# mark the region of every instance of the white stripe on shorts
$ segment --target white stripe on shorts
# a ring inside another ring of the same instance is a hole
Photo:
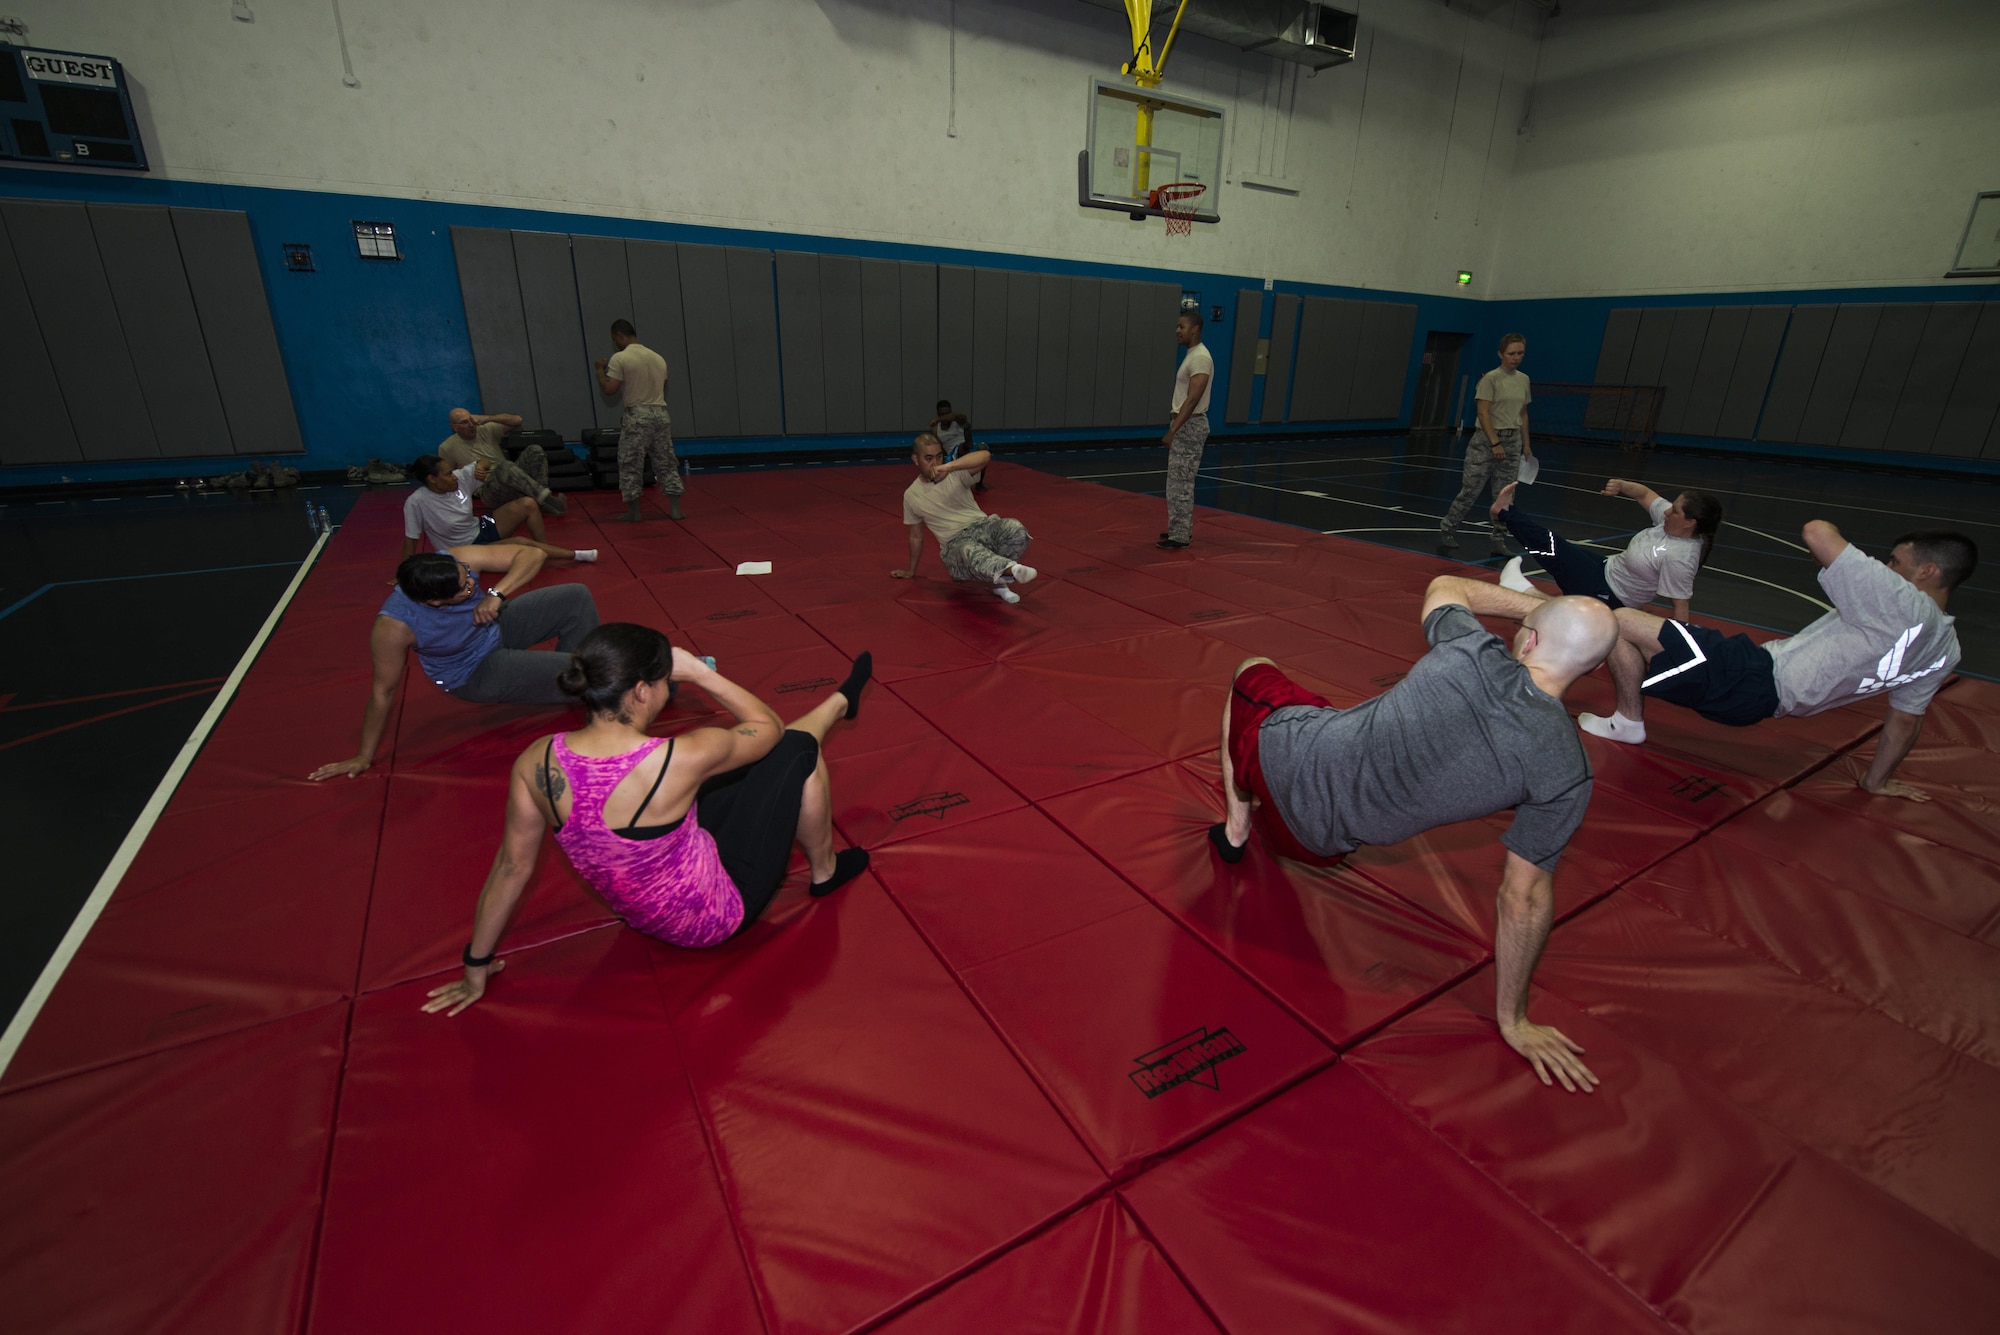
[[[1688,661],[1646,679],[1641,682],[1642,691],[1660,682],[1705,663],[1706,657],[1693,637],[1681,622],[1666,619],[1665,624],[1677,631],[1686,643],[1691,656]]]

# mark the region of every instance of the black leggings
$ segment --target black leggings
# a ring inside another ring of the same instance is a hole
[[[734,882],[744,902],[744,917],[739,932],[750,925],[767,907],[784,881],[797,831],[804,784],[814,773],[820,753],[818,742],[809,733],[787,729],[771,752],[753,764],[710,778],[699,788],[696,806],[698,824],[714,838],[722,865]]]
[[[1545,526],[1520,516],[1517,507],[1511,507],[1499,516],[1526,554],[1534,556],[1564,595],[1582,595],[1598,599],[1614,610],[1624,606],[1607,582],[1604,574],[1605,556],[1569,542]]]

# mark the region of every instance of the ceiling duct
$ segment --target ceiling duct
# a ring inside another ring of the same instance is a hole
[[[1353,60],[1358,22],[1356,14],[1332,6],[1295,0],[1188,0],[1180,25],[1182,32],[1192,32],[1249,52],[1268,55],[1320,70]],[[1180,0],[1152,0],[1156,36],[1162,39],[1180,7]],[[1125,13],[1124,0],[1085,0],[1093,5]]]

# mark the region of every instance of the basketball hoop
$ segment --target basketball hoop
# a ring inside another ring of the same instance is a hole
[[[1206,186],[1200,182],[1180,181],[1163,185],[1150,192],[1149,205],[1161,211],[1166,221],[1166,232],[1169,237],[1190,235],[1199,197],[1205,193]]]

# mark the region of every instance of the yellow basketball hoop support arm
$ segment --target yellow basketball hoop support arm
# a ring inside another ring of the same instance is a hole
[[[1151,42],[1153,0],[1125,0],[1133,41],[1133,56],[1121,68],[1121,73],[1131,76],[1140,88],[1155,88],[1163,81],[1164,70],[1189,0],[1182,0],[1157,58],[1153,54]],[[1164,104],[1142,100],[1138,105],[1134,147],[1141,150],[1150,149],[1154,114]],[[1135,153],[1133,183],[1135,195],[1147,195],[1150,190],[1150,152]]]

